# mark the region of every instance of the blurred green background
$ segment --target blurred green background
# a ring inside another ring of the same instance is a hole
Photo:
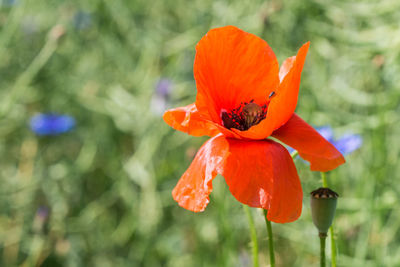
[[[118,0],[56,1],[1,0],[0,9],[0,266],[251,266],[250,239],[246,217],[240,204],[231,196],[222,177],[216,177],[210,203],[205,212],[196,214],[179,207],[171,198],[171,191],[201,145],[207,138],[195,138],[169,128],[161,119],[163,109],[193,103],[196,94],[192,70],[196,43],[210,28],[227,25],[235,25],[266,40],[274,50],[280,62],[296,53],[298,48],[309,39],[311,46],[303,73],[297,113],[314,126],[331,125],[338,136],[349,131],[361,134],[364,140],[362,148],[346,157],[347,163],[328,174],[330,186],[341,195],[335,220],[339,254],[339,266],[400,266],[400,210],[398,206],[400,191],[399,175],[400,135],[400,0],[337,1],[319,0],[250,1]],[[277,266],[317,266],[319,262],[319,241],[310,216],[308,193],[321,185],[319,174],[311,172],[303,161],[296,160],[304,191],[304,205],[302,218],[291,224],[274,224]],[[77,119],[75,131],[54,137],[37,137],[29,128],[29,118],[39,112],[55,112],[69,114]],[[261,247],[260,261],[263,267],[268,263],[266,232],[261,210],[252,210]],[[163,95],[155,90],[161,79],[169,83],[170,94]]]

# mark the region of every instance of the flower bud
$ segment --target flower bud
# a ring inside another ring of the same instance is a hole
[[[322,187],[310,193],[311,195],[311,207],[312,219],[314,224],[319,231],[319,233],[326,236],[327,231],[332,224],[335,213],[338,195],[337,193],[328,188]]]

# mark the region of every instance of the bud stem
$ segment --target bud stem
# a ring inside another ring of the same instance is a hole
[[[337,266],[336,261],[337,252],[336,249],[336,244],[334,234],[334,224],[332,224],[329,230],[330,234],[331,248],[331,263],[332,267],[336,267]],[[323,187],[328,187],[327,178],[326,179],[326,174],[325,172],[321,172],[321,176]]]
[[[325,233],[323,234],[320,233],[319,238],[320,236],[320,267],[324,267],[326,266],[325,261],[326,261],[325,250],[326,239],[326,235]]]
[[[332,267],[336,267],[337,266],[336,261],[336,257],[337,253],[336,248],[336,244],[334,234],[334,224],[332,224],[331,228],[330,226],[330,231],[331,249],[331,261]]]
[[[274,247],[273,242],[273,236],[271,223],[267,218],[267,210],[263,209],[264,215],[264,216],[266,223],[268,235],[269,248],[270,266],[273,267],[275,266]]]

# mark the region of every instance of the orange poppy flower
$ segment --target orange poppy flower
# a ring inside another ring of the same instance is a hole
[[[290,146],[298,151],[300,156],[311,163],[310,168],[315,171],[329,171],[344,163],[344,158],[338,150],[307,123],[294,113],[297,103],[301,74],[310,42],[300,48],[297,55],[286,59],[280,68],[274,53],[267,43],[258,37],[232,26],[227,26],[210,30],[197,44],[194,66],[194,75],[196,82],[197,94],[195,103],[166,111],[163,118],[173,128],[195,136],[207,135],[212,137],[203,144],[190,166],[181,178],[172,193],[173,197],[182,207],[195,212],[203,211],[207,206],[212,188],[212,181],[217,174],[221,174],[225,179],[233,196],[243,204],[268,210],[267,218],[271,221],[279,223],[292,222],[301,215],[303,193],[295,165],[287,149],[279,143],[267,138],[271,136]]]

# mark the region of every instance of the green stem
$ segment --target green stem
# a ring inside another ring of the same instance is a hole
[[[336,267],[337,266],[336,259],[337,254],[336,247],[336,243],[334,235],[334,226],[333,223],[329,230],[330,234],[331,248],[331,263],[332,267]],[[321,175],[323,187],[328,187],[327,178],[326,179],[326,174],[325,172],[321,172]]]
[[[337,252],[336,249],[336,244],[334,236],[334,224],[332,224],[332,226],[330,228],[330,232],[331,250],[331,261],[332,267],[336,267],[337,266],[336,261]]]
[[[258,257],[258,244],[256,231],[253,218],[250,211],[249,207],[247,205],[243,205],[244,210],[247,216],[251,236],[252,244],[252,249],[253,263],[253,267],[257,267],[259,266]]]
[[[4,116],[12,107],[17,98],[23,94],[26,88],[32,81],[39,72],[48,61],[55,51],[58,45],[58,40],[62,33],[58,36],[55,35],[56,27],[61,31],[63,30],[62,26],[58,25],[53,27],[50,31],[46,42],[38,54],[33,60],[23,73],[17,78],[13,87],[9,91],[3,100],[3,106],[0,106],[0,117]]]
[[[321,172],[321,175],[323,187],[328,187],[327,178],[326,177],[326,173],[325,172]]]
[[[326,258],[325,253],[326,236],[326,234],[325,233],[321,233],[319,234],[320,242],[320,267],[325,267]]]
[[[263,208],[264,214],[264,216],[266,223],[268,235],[269,249],[270,262],[270,266],[273,267],[275,266],[274,247],[273,242],[273,235],[272,230],[271,223],[267,218],[267,210],[264,210]]]
[[[295,151],[290,154],[293,160],[297,155],[298,157],[298,151],[297,150]]]

